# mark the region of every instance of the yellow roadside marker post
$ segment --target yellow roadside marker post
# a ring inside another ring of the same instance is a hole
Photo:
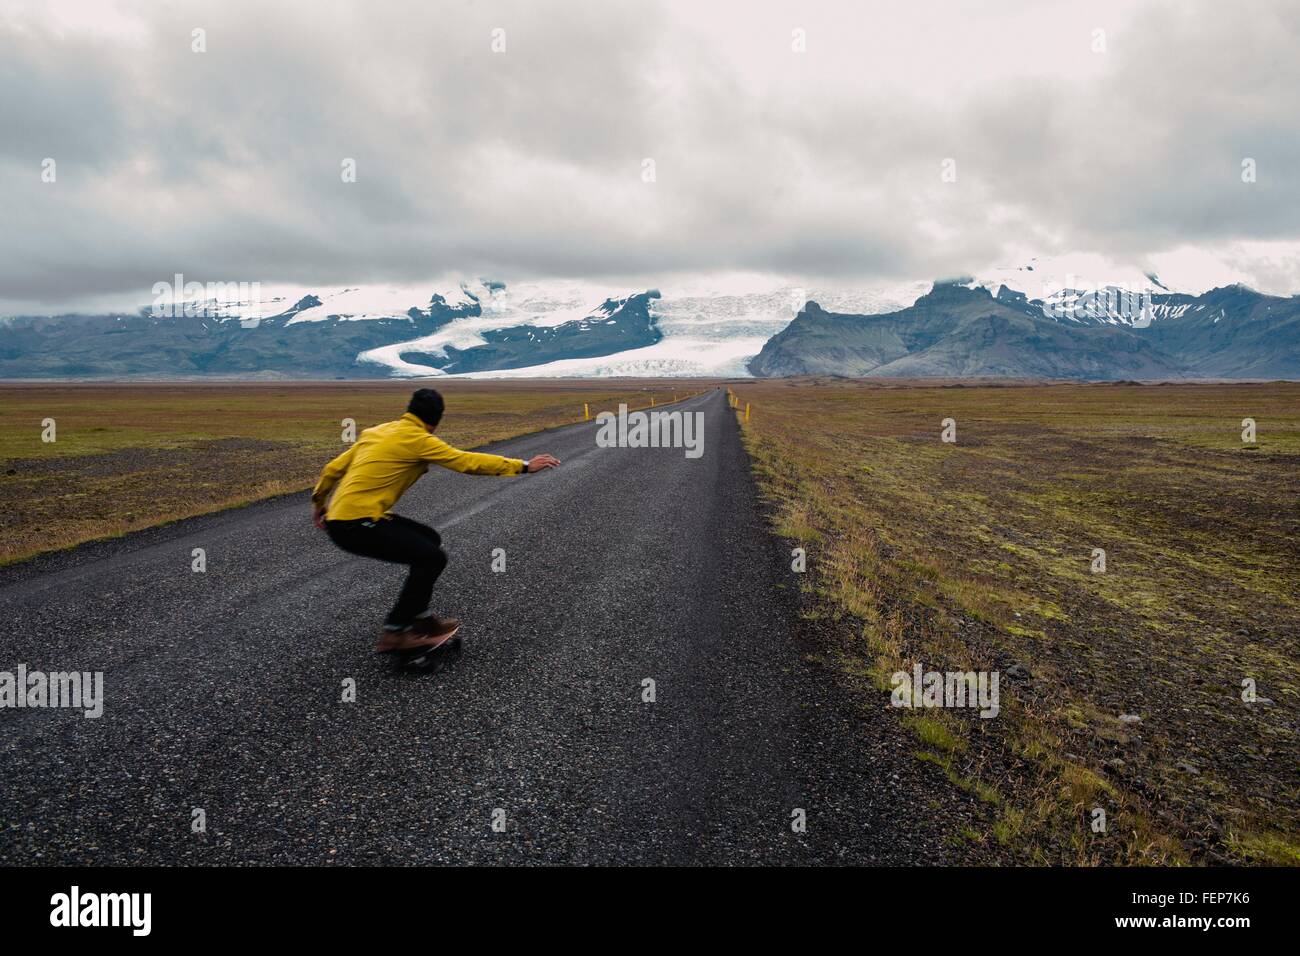
[[[745,406],[745,417],[744,419],[746,423],[749,421],[750,413],[750,403],[747,402]]]
[[[584,421],[590,421],[589,408],[588,403],[584,403]]]

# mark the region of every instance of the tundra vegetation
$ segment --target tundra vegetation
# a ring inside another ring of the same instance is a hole
[[[882,708],[910,730],[917,758],[939,764],[951,782],[981,798],[988,816],[950,837],[994,861],[1073,864],[1300,863],[1300,727],[1300,384],[969,386],[802,379],[732,383],[747,446],[778,532],[808,552],[802,583],[805,624],[867,708]],[[969,710],[900,710],[889,707],[890,674],[920,665],[937,670],[1002,672],[1000,717],[984,721]],[[941,441],[943,420],[955,420],[955,442]],[[1243,442],[1243,419],[1256,422],[1256,441]]]
[[[415,382],[244,383],[198,382],[158,384],[110,383],[0,384],[0,491],[6,506],[0,510],[0,565],[47,551],[311,487],[324,463],[344,448],[344,419],[354,420],[356,431],[401,416]],[[660,404],[704,386],[630,380],[553,382],[435,381],[447,400],[447,413],[438,436],[464,449],[582,419],[584,403],[593,417],[624,402],[634,408],[648,407],[652,394]],[[46,419],[53,419],[53,442],[44,441]]]

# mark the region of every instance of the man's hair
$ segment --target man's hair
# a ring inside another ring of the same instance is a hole
[[[436,428],[442,418],[445,407],[443,397],[435,390],[431,388],[421,388],[414,392],[406,410],[417,416],[431,429]]]

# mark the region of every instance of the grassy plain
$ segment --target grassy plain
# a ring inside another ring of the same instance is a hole
[[[344,449],[343,419],[355,420],[356,431],[400,416],[415,384],[386,382],[204,383],[172,384],[114,383],[0,384],[0,565],[42,552],[310,487],[324,463]],[[635,408],[700,389],[700,385],[634,381],[534,381],[439,381],[448,406],[439,437],[465,448],[580,420],[586,402],[592,415],[626,401]],[[53,418],[55,442],[42,441],[44,420]]]
[[[952,782],[988,801],[994,825],[953,834],[953,840],[977,842],[991,860],[1048,863],[1300,862],[1300,390],[1300,384],[913,387],[829,380],[733,381],[749,449],[779,532],[808,550],[805,614],[826,637],[826,651],[869,706],[889,709],[910,730],[916,756],[942,766]],[[890,705],[891,675],[920,661],[927,670],[1000,670],[1002,713],[987,721],[956,709],[902,709]],[[1243,418],[1257,421],[1257,442],[1242,442]],[[941,441],[942,421],[955,420],[956,443]],[[1094,549],[1105,550],[1105,571],[1095,571]]]
[[[743,433],[778,531],[809,551],[803,606],[823,652],[869,707],[887,710],[918,758],[940,765],[952,783],[986,801],[993,824],[951,834],[992,861],[1052,863],[1300,862],[1300,384],[968,386],[791,380],[732,382],[739,403],[753,403]],[[343,448],[342,419],[362,428],[400,415],[412,383],[0,384],[0,562],[309,487],[324,462]],[[464,448],[574,421],[626,401],[635,408],[684,396],[704,383],[626,381],[439,382],[449,402],[441,437]],[[892,709],[889,676],[918,662],[933,670],[1000,670],[1001,712],[987,721],[967,711]],[[1242,418],[1257,421],[1257,442],[1242,442]],[[942,421],[955,420],[956,442],[941,442]],[[56,420],[56,442],[40,440],[46,418]],[[1105,549],[1106,571],[1094,572],[1094,549]],[[1254,682],[1255,702],[1243,701],[1244,681]]]

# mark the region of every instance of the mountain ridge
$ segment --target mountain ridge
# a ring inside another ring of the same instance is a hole
[[[1013,377],[1112,380],[1215,378],[1300,378],[1300,297],[1268,296],[1237,282],[1198,293],[1173,291],[1149,275],[1144,289],[1071,283],[1038,299],[1007,281],[962,277],[883,290],[810,290],[755,284],[698,292],[679,289],[665,299],[657,289],[613,293],[556,279],[513,287],[483,279],[441,289],[358,287],[282,295],[263,302],[195,300],[168,309],[97,315],[27,316],[0,320],[0,378],[144,377],[411,378],[451,375],[530,377],[646,375],[668,377],[828,375],[895,377]],[[1025,288],[1037,274],[1027,267],[1011,277]]]
[[[936,282],[930,291],[904,310],[872,315],[829,313],[811,300],[787,327],[771,338],[747,366],[755,376],[834,375],[854,377],[1041,377],[1090,380],[1138,379],[1300,377],[1300,299],[1267,296],[1236,284],[1198,296],[1176,293],[1150,294],[1150,324],[1106,320],[1104,314],[1086,323],[1044,312],[1045,303],[1001,286],[996,297],[985,288],[962,279]]]

